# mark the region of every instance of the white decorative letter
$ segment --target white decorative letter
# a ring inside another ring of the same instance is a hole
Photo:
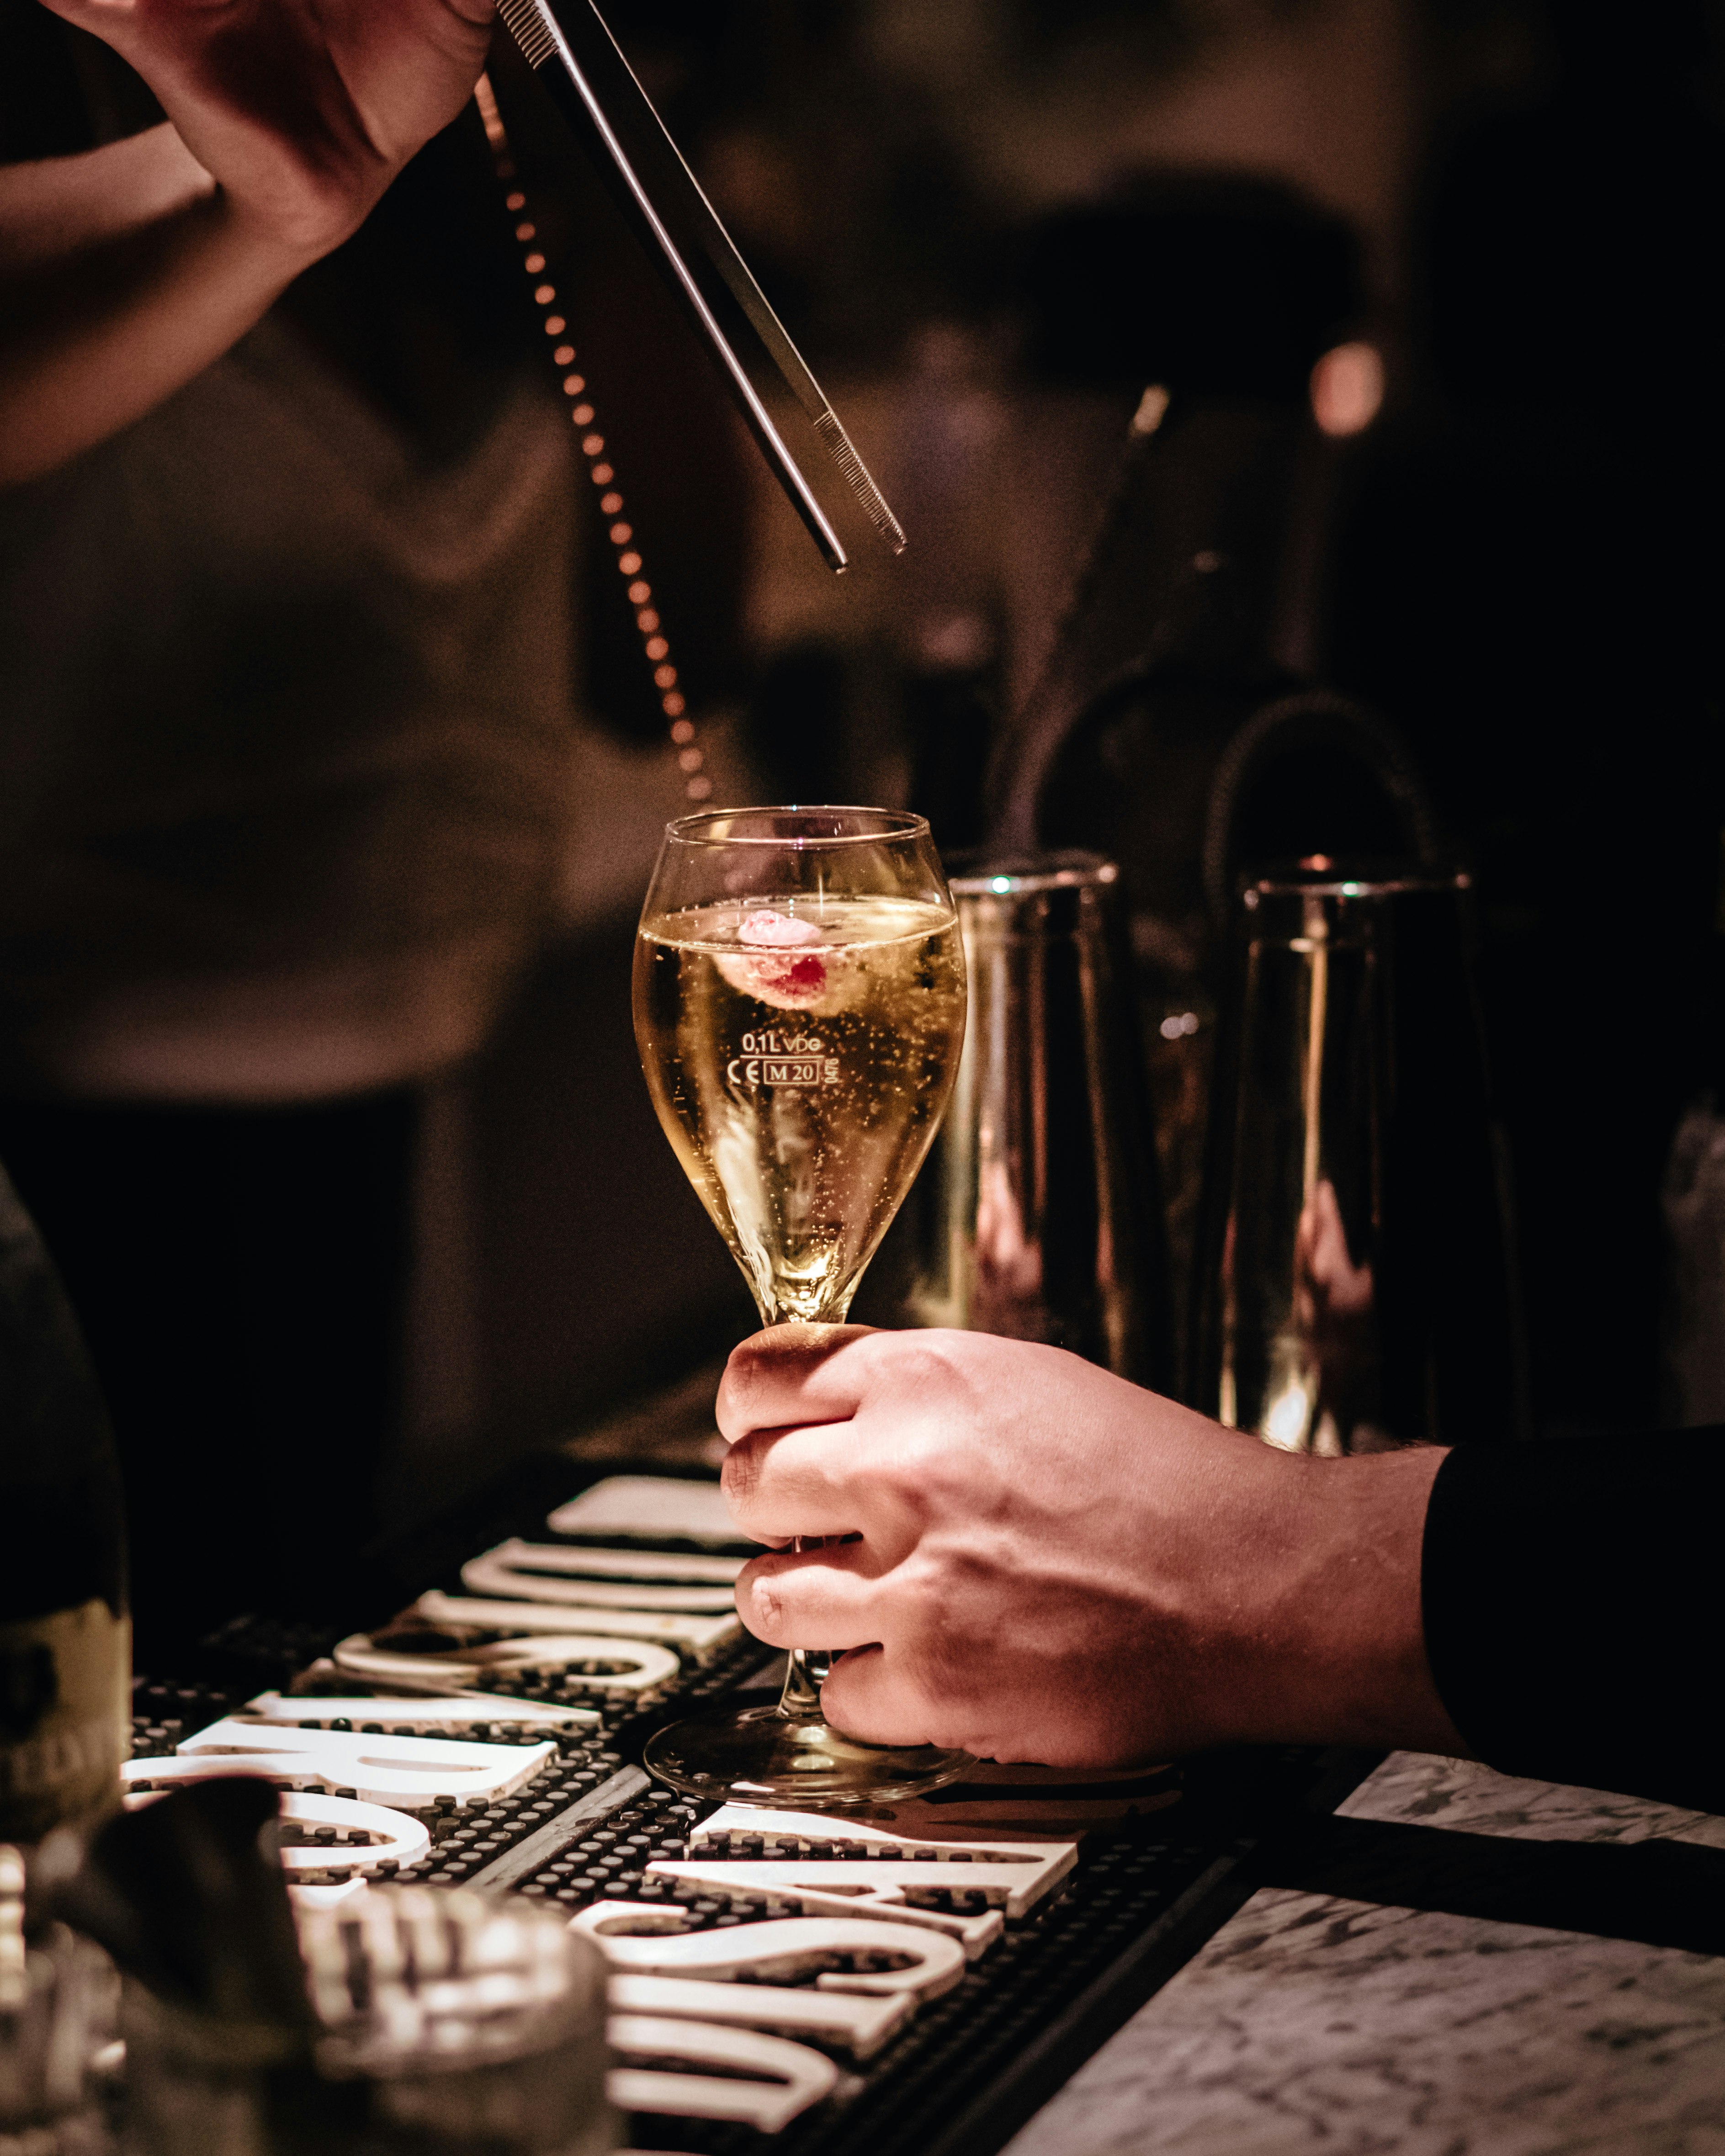
[[[452,1737],[469,1732],[475,1723],[485,1725],[485,1736],[476,1740],[518,1745],[554,1730],[588,1727],[602,1720],[597,1712],[501,1697],[491,1699],[419,1696],[403,1697],[286,1696],[270,1691],[247,1702],[243,1716],[268,1724],[326,1728],[340,1721],[361,1734],[399,1730],[410,1734],[421,1727]]]
[[[655,1541],[680,1539],[712,1546],[752,1546],[731,1518],[721,1488],[716,1482],[652,1476],[607,1477],[552,1512],[547,1524],[552,1533],[619,1536]]]
[[[869,1997],[760,1984],[720,1984],[675,1978],[619,1973],[609,1979],[609,1999],[614,2010],[724,2025],[753,2027],[839,2049],[859,2061],[870,2058],[911,2019],[916,2002],[910,1994]]]
[[[549,1742],[514,1746],[430,1738],[313,1730],[229,1719],[219,1721],[177,1745],[179,1759],[231,1758],[237,1771],[252,1772],[278,1781],[302,1782],[333,1792],[350,1787],[361,1800],[408,1810],[424,1809],[440,1795],[495,1799],[512,1794],[531,1779],[557,1750]],[[173,1763],[153,1758],[132,1763],[149,1779],[169,1779]]]
[[[839,1863],[741,1863],[711,1861],[657,1861],[648,1866],[648,1876],[685,1881],[717,1891],[762,1893],[793,1902],[809,1915],[855,1916],[942,1933],[960,1942],[968,1959],[975,1959],[1003,1932],[1004,1918],[996,1907],[964,1916],[916,1906],[904,1899],[906,1888],[927,1890],[950,1883],[919,1866],[916,1876],[904,1877],[904,1866],[852,1861]],[[979,1884],[966,1877],[967,1886]]]
[[[613,2049],[626,2056],[683,2061],[725,2070],[707,2075],[628,2066],[614,2068],[608,2076],[608,2093],[618,2109],[744,2123],[764,2133],[777,2133],[833,2090],[839,2071],[831,2061],[806,2046],[735,2029],[716,2029],[687,2020],[623,2015],[612,2017],[607,2032]],[[762,2078],[737,2079],[737,2069],[747,2067]]]
[[[565,1630],[568,1618],[558,1613],[558,1630],[548,1634],[519,1625],[526,1636],[427,1653],[378,1645],[367,1634],[352,1635],[333,1649],[334,1666],[345,1673],[369,1681],[409,1686],[446,1684],[452,1687],[480,1683],[487,1674],[565,1670],[572,1664],[602,1662],[611,1666],[607,1671],[580,1676],[582,1686],[603,1691],[643,1692],[670,1681],[681,1667],[675,1655],[662,1646]],[[546,1713],[566,1712],[585,1717],[588,1709],[545,1709]],[[501,1700],[500,1709],[512,1708],[517,1702]]]
[[[936,1889],[975,1892],[1015,1920],[1026,1913],[1072,1870],[1078,1846],[1074,1841],[1023,1842],[959,1840],[933,1841],[908,1837],[873,1821],[839,1820],[826,1815],[726,1805],[691,1831],[691,1848],[705,1878],[712,1878],[716,1855],[722,1861],[738,1843],[757,1840],[763,1847],[738,1851],[742,1861],[724,1862],[744,1891],[784,1891],[800,1883],[829,1892],[850,1887],[897,1896]],[[882,1860],[817,1860],[801,1854],[809,1845],[862,1844],[881,1851]],[[663,1864],[653,1869],[673,1873],[681,1867]]]
[[[814,1976],[819,1989],[879,1995],[908,1992],[924,1998],[938,1995],[958,1983],[966,1965],[962,1947],[942,1934],[886,1922],[848,1917],[778,1919],[710,1931],[676,1932],[673,1928],[685,1919],[675,1909],[614,1902],[597,1903],[572,1917],[570,1928],[595,1939],[616,1969],[633,1973],[678,1976],[722,1984],[746,1969],[769,1980]]]
[[[729,1611],[734,1608],[734,1589],[730,1584],[652,1583],[593,1579],[587,1553],[567,1545],[532,1544],[514,1538],[465,1563],[461,1573],[464,1586],[475,1594],[513,1597],[572,1607],[710,1613]]]
[[[644,1639],[687,1650],[697,1661],[706,1662],[739,1636],[742,1625],[735,1614],[713,1615],[584,1607],[578,1618],[584,1632],[616,1638]],[[413,1614],[436,1627],[513,1634],[564,1632],[570,1623],[570,1610],[537,1601],[458,1598],[434,1590],[422,1595],[413,1605]]]
[[[332,1830],[331,1838],[325,1843],[284,1840],[280,1849],[280,1861],[292,1883],[301,1875],[336,1868],[371,1874],[387,1864],[397,1868],[417,1863],[431,1846],[427,1828],[408,1814],[394,1808],[317,1793],[283,1792],[279,1798],[280,1819],[314,1835],[321,1829]],[[173,1787],[255,1771],[243,1758],[218,1754],[187,1759],[138,1759],[122,1765],[123,1804],[127,1810],[141,1810],[158,1800]]]

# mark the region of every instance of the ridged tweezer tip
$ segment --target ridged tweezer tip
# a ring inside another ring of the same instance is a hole
[[[814,427],[829,454],[856,496],[875,529],[895,555],[904,552],[906,543],[905,533],[860,458],[835,414],[829,408],[814,420]]]
[[[556,49],[556,38],[536,0],[496,0],[497,11],[516,40],[529,65],[536,69]]]

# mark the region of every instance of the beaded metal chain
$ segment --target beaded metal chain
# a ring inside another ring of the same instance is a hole
[[[635,609],[635,622],[684,779],[685,796],[694,803],[709,799],[713,790],[682,690],[633,526],[623,517],[626,505],[603,436],[598,429],[590,387],[580,372],[564,372],[561,383],[593,485],[601,490],[599,501],[619,572],[628,580],[627,596]],[[536,228],[528,214],[526,194],[516,186],[517,167],[489,79],[481,75],[475,94],[513,227],[513,237],[524,250],[522,260],[558,370],[572,369],[578,357],[565,316],[555,311],[558,294],[546,277],[547,257],[536,245]]]

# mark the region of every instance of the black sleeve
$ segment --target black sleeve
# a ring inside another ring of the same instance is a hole
[[[1439,1695],[1471,1751],[1504,1773],[1640,1795],[1709,1811],[1725,1811],[1725,1749],[1717,1670],[1725,1530],[1725,1429],[1609,1440],[1455,1449],[1433,1485],[1423,1538],[1422,1591],[1427,1651]]]

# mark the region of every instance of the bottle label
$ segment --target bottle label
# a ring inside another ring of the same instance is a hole
[[[0,1840],[34,1842],[61,1824],[76,1823],[105,1809],[117,1796],[120,1765],[130,1753],[130,1620],[115,1615],[99,1597],[78,1607],[22,1621],[0,1622]]]

